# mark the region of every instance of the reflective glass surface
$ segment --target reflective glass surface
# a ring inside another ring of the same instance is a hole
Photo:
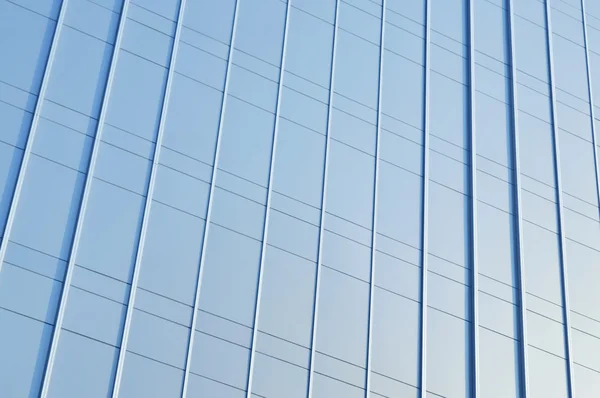
[[[78,398],[83,397],[347,398],[595,398],[600,396],[600,196],[597,132],[600,116],[600,2],[589,0],[0,0],[0,397]]]

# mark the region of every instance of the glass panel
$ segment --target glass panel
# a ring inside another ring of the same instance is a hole
[[[420,303],[413,301],[377,287],[374,292],[374,306],[373,313],[371,367],[372,371],[413,386],[419,386],[420,369],[419,365],[420,359]]]
[[[39,395],[48,352],[52,336],[53,326],[49,324],[27,317],[22,316],[17,313],[0,308],[0,324],[11,326],[0,328],[0,351],[11,357],[12,361],[0,360],[0,381],[6,393],[14,396],[33,397]]]
[[[560,398],[568,396],[567,389],[566,366],[566,361],[563,359],[530,346],[528,355],[530,368],[529,377],[530,393],[532,398]]]
[[[112,393],[115,371],[118,358],[118,349],[112,345],[108,345],[66,330],[61,333],[61,337],[57,353],[56,365],[53,371],[52,383],[47,396],[52,397],[79,396],[83,395],[106,396]],[[82,362],[86,362],[86,366],[81,366]]]
[[[470,381],[471,375],[469,362],[470,354],[471,326],[469,322],[436,310],[430,307],[427,312],[428,319],[427,324],[427,390],[439,396],[460,397],[471,397]]]
[[[362,368],[366,367],[367,343],[367,327],[369,300],[369,285],[364,282],[325,267],[322,268],[319,302],[318,324],[316,340],[316,350],[330,356]]]

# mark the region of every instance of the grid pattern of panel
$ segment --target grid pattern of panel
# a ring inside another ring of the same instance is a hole
[[[589,0],[69,0],[0,0],[0,396],[19,397],[420,398],[596,398],[600,389],[600,200],[596,112],[600,112],[600,2]]]

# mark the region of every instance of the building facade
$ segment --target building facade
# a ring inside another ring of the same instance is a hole
[[[375,398],[596,398],[600,396],[600,226],[596,114],[600,111],[600,2],[591,0],[318,0],[0,0],[0,397]]]

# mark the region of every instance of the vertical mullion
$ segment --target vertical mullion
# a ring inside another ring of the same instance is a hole
[[[592,84],[592,75],[589,57],[589,49],[587,29],[587,24],[585,0],[581,0],[582,12],[582,18],[584,38],[584,43],[586,59],[586,65],[588,89],[590,108],[590,113],[592,133],[592,138],[595,170],[596,176],[597,198],[600,213],[600,176],[598,160],[597,139],[595,125],[595,115]]]
[[[371,389],[372,332],[373,324],[374,295],[375,283],[375,264],[376,246],[378,195],[379,173],[379,154],[380,144],[381,122],[382,89],[384,49],[385,29],[386,7],[386,0],[382,0],[382,4],[380,42],[378,81],[377,125],[376,130],[375,160],[374,181],[372,224],[371,253],[370,285],[369,294],[368,332],[367,351],[366,382],[365,396],[369,398]]]
[[[40,398],[45,398],[48,394],[53,367],[56,354],[67,302],[74,271],[76,254],[79,246],[85,215],[90,193],[90,189],[98,156],[99,145],[102,135],[111,91],[122,40],[127,11],[129,6],[129,0],[124,0],[122,8],[110,65],[99,117],[93,142],[91,157],[87,172],[82,198],[75,227],[75,231],[70,253],[56,320],[51,342],[50,350],[46,366]]]
[[[564,225],[561,175],[560,162],[560,151],[556,111],[556,101],[554,77],[552,34],[550,0],[545,0],[545,6],[549,73],[551,100],[552,122],[554,153],[554,159],[556,186],[557,194],[556,193],[558,213],[558,229],[560,244],[560,263],[562,276],[561,281],[562,285],[564,325],[566,347],[565,348],[567,367],[567,382],[569,397],[573,398],[574,394],[572,369],[573,367],[572,361],[569,298],[568,295],[568,280]]]
[[[421,321],[420,384],[420,398],[427,398],[426,381],[427,371],[427,294],[428,266],[428,221],[429,213],[428,209],[429,195],[429,104],[430,68],[430,53],[431,5],[431,0],[425,0],[426,13],[425,32],[425,52],[424,69],[425,73],[424,86],[423,155],[423,187],[422,210],[422,235],[421,239],[422,247],[422,257],[421,261],[422,275],[421,280],[422,284],[421,289]]]
[[[205,224],[203,234],[201,249],[201,255],[196,283],[196,287],[190,332],[187,350],[182,391],[182,398],[187,396],[187,391],[189,383],[189,377],[193,346],[195,338],[195,330],[197,322],[197,314],[199,307],[200,294],[206,254],[207,237],[209,232],[209,227],[211,220],[216,176],[217,172],[217,168],[220,156],[221,141],[224,117],[225,112],[230,81],[231,62],[232,58],[236,33],[239,4],[240,0],[236,0],[235,5],[230,40],[230,44],[225,75],[225,81],[219,119],[213,166],[209,191],[209,196]]]
[[[292,0],[287,1],[282,51],[280,63],[280,68],[277,94],[275,118],[274,129],[269,170],[266,205],[259,267],[258,274],[258,282],[252,333],[250,356],[246,393],[247,398],[251,398],[251,393],[253,378],[253,371],[255,363],[256,347],[256,342],[258,334],[258,325],[260,310],[265,254],[267,247],[268,230],[272,197],[272,188],[277,146],[277,141],[279,130],[279,119],[281,103],[283,78],[286,58],[287,40],[289,27],[290,9]]]
[[[523,221],[522,216],[521,179],[519,153],[519,135],[517,91],[517,73],[515,51],[515,40],[513,6],[513,0],[509,0],[509,7],[508,11],[509,21],[509,35],[511,70],[511,93],[513,140],[512,139],[514,175],[515,182],[513,198],[516,202],[517,239],[518,261],[519,299],[520,312],[519,310],[521,349],[521,363],[520,363],[522,395],[525,398],[529,398],[528,357],[528,343],[526,321],[526,302],[523,241],[522,230]]]
[[[478,242],[477,229],[477,168],[476,136],[475,115],[475,47],[474,28],[475,24],[474,19],[474,0],[469,0],[469,14],[468,19],[469,23],[468,27],[469,35],[469,103],[470,107],[469,114],[471,175],[470,180],[471,185],[470,189],[471,197],[471,256],[472,278],[472,300],[471,304],[472,314],[472,361],[471,366],[473,379],[472,384],[473,397],[479,398],[479,302],[478,298],[479,290]]]
[[[128,300],[124,326],[120,344],[118,360],[113,387],[112,397],[116,398],[119,392],[131,324],[137,290],[142,259],[142,255],[145,243],[152,201],[156,183],[156,177],[164,133],[166,116],[171,90],[174,71],[174,62],[178,51],[180,34],[181,34],[183,13],[185,9],[186,0],[181,0],[180,2],[173,45],[170,58],[165,90],[162,103],[160,116],[159,127],[154,150],[148,189],[144,205],[144,211],[141,226],[141,230],[137,248],[132,280]]]
[[[67,7],[68,0],[63,0],[61,4],[48,56],[42,77],[40,89],[37,97],[32,119],[24,149],[22,158],[18,173],[14,192],[10,204],[7,218],[0,245],[0,273],[3,266],[8,244],[24,182],[26,171],[32,151],[33,144],[35,137],[46,92],[53,63],[57,49],[57,45],[63,25]]]
[[[313,313],[311,339],[311,345],[309,365],[308,398],[312,398],[312,393],[314,381],[314,367],[316,348],[316,343],[317,327],[320,292],[321,269],[324,228],[325,208],[327,196],[327,180],[329,164],[330,132],[331,123],[332,103],[334,88],[337,38],[338,29],[339,7],[340,0],[336,0],[335,5],[335,16],[333,28],[332,54],[331,59],[330,85],[329,89],[327,119],[326,132],[324,165],[322,191],[320,220],[319,225],[319,236],[316,269],[315,291],[313,307]]]

